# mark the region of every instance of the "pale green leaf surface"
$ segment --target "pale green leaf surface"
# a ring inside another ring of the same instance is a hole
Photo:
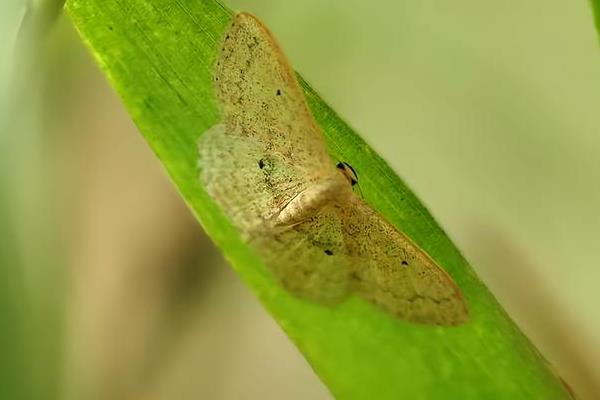
[[[212,0],[154,0],[69,0],[66,7],[78,30],[121,97],[139,129],[164,165],[174,183],[207,232],[219,246],[243,280],[260,298],[265,306],[303,353],[333,394],[340,398],[480,399],[486,398],[525,399],[560,399],[569,397],[541,357],[500,307],[426,209],[380,157],[337,116],[306,83],[302,82],[310,107],[323,130],[333,159],[346,160],[358,171],[362,192],[367,201],[435,258],[452,276],[464,293],[470,308],[471,322],[459,327],[449,328],[416,325],[394,319],[365,301],[354,298],[338,306],[330,308],[298,299],[281,288],[253,253],[240,240],[239,236],[201,186],[197,169],[197,138],[219,119],[212,86],[212,71],[222,35],[228,27],[232,12]]]

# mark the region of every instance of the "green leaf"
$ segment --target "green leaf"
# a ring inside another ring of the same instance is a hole
[[[341,398],[516,399],[561,399],[570,397],[541,356],[500,307],[426,209],[381,158],[329,108],[303,80],[307,101],[324,132],[333,159],[349,161],[359,173],[362,191],[366,200],[392,223],[410,236],[453,276],[468,301],[472,318],[468,324],[452,328],[417,325],[394,319],[365,301],[355,298],[335,307],[325,307],[296,298],[281,288],[249,248],[242,243],[237,233],[199,183],[197,167],[197,138],[219,119],[212,88],[212,71],[222,37],[229,24],[232,12],[213,0],[132,0],[128,1],[68,0],[67,9],[81,36],[122,98],[133,119],[204,228],[223,251],[242,279],[260,298],[265,306],[299,348],[334,395]]]
[[[0,399],[57,399],[61,365],[59,332],[62,321],[58,316],[59,303],[55,291],[50,290],[53,283],[61,281],[61,276],[50,266],[52,257],[44,250],[51,246],[51,239],[56,237],[55,224],[48,224],[48,219],[40,218],[39,209],[48,210],[49,204],[47,194],[40,189],[39,148],[40,106],[39,90],[44,74],[40,67],[46,65],[43,51],[49,29],[62,9],[62,0],[44,0],[34,3],[24,0],[8,0],[0,3],[0,358]],[[54,235],[44,235],[51,230]]]
[[[3,222],[0,226],[0,234],[2,238],[0,242],[0,354],[2,354],[2,361],[0,365],[0,398],[13,399],[29,399],[30,391],[27,383],[28,371],[26,361],[28,357],[25,339],[25,314],[26,308],[23,300],[26,296],[21,267],[16,251],[12,221],[8,214],[9,208],[4,193],[0,192],[0,218]],[[0,185],[5,186],[6,182],[0,180]]]
[[[600,0],[589,0],[591,1],[591,5],[594,16],[595,25],[599,35],[600,35]]]

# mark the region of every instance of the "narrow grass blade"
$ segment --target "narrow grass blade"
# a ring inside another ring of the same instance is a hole
[[[239,236],[202,187],[197,174],[197,138],[219,119],[212,88],[212,72],[222,36],[229,24],[232,12],[212,0],[132,0],[128,1],[68,0],[67,9],[76,27],[119,94],[140,130],[206,231],[221,248],[242,279],[260,298],[265,306],[303,353],[321,378],[338,398],[517,399],[565,399],[568,394],[535,349],[504,312],[427,210],[379,156],[330,109],[306,83],[301,82],[316,120],[323,127],[332,158],[349,161],[360,174],[362,191],[367,201],[396,226],[408,234],[449,272],[463,291],[470,306],[472,321],[458,328],[443,328],[416,325],[395,320],[364,301],[354,298],[337,307],[328,308],[300,300],[281,288],[251,251],[240,240]]]

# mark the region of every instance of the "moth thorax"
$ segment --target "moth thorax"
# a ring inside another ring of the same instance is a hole
[[[276,217],[276,225],[285,226],[291,226],[305,221],[313,217],[326,207],[337,204],[342,205],[346,203],[352,194],[351,187],[345,177],[337,173],[329,177],[314,183],[291,199]]]

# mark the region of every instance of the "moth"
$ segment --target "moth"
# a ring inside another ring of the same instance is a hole
[[[235,15],[224,39],[214,70],[214,87],[222,120],[201,135],[198,143],[200,178],[208,193],[229,217],[248,245],[255,251],[285,289],[299,297],[330,306],[340,303],[352,295],[360,296],[400,319],[423,324],[456,325],[468,320],[468,310],[460,290],[449,275],[426,253],[352,191],[359,178],[347,162],[334,163],[328,154],[323,135],[310,112],[294,72],[268,29],[255,17],[246,12]]]

